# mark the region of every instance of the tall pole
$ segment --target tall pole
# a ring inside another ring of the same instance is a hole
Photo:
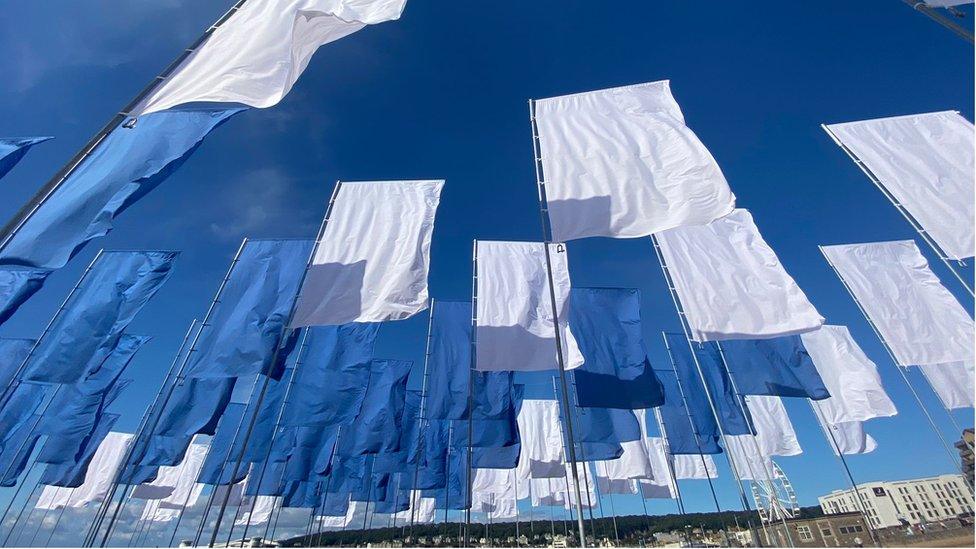
[[[543,237],[543,241],[552,317],[554,328],[555,342],[560,383],[562,390],[566,421],[566,431],[569,441],[568,448],[577,505],[580,512],[576,513],[581,549],[586,547],[585,529],[582,514],[583,503],[578,476],[573,427],[570,406],[568,400],[568,385],[559,320],[559,312],[557,307],[550,250],[551,235],[544,179],[542,168],[537,124],[535,113],[535,101],[529,100],[529,106],[534,158]]]
[[[416,488],[419,480],[419,469],[426,442],[425,437],[428,425],[426,416],[427,412],[427,394],[429,378],[429,363],[431,352],[432,333],[434,310],[436,305],[435,300],[430,299],[429,314],[425,347],[424,364],[418,420],[417,454],[413,477],[412,490],[417,492],[416,497],[411,496],[410,533],[412,538],[416,516],[416,508],[420,498],[420,491]]]
[[[336,181],[325,215],[298,285],[295,297],[286,320],[282,327],[278,345],[274,352],[271,363],[275,364],[282,349],[281,342],[286,340],[288,332],[292,329],[290,325],[296,312],[297,304],[301,297],[303,285],[313,261],[320,242],[323,236],[337,196],[342,184],[341,181]],[[236,477],[244,457],[250,437],[253,431],[257,417],[256,412],[252,417],[246,430],[241,447],[233,467],[232,478]],[[224,497],[218,512],[216,523],[209,542],[208,547],[214,547],[221,522],[225,513],[230,494],[229,490]],[[260,409],[269,384],[266,376],[257,400],[256,410]]]
[[[474,401],[474,386],[477,364],[477,353],[478,297],[477,293],[478,283],[478,240],[473,240],[472,283],[472,305],[470,343],[470,358],[468,378],[467,413],[467,424],[466,483],[466,498],[464,547],[470,546],[471,508],[473,505],[473,496],[472,492],[473,484],[472,460]]]
[[[675,459],[670,449],[670,445],[668,441],[667,428],[659,409],[655,407],[654,412],[662,437],[662,443],[665,453],[665,461],[668,469],[669,479],[674,487],[674,493],[679,513],[684,515],[685,511],[682,498],[677,480],[675,465]],[[711,481],[706,462],[703,454],[699,453],[701,457],[704,470],[711,486]]]
[[[133,110],[147,97],[152,93],[223,24],[240,9],[247,0],[237,0],[234,5],[215,22],[187,48],[182,51],[170,64],[143,89],[120,111],[113,116],[86,144],[83,148],[79,151],[43,186],[20,209],[0,230],[0,253],[12,239],[31,217],[54,193],[67,178],[78,169],[82,162],[92,154],[110,133],[125,122],[131,115]]]
[[[958,24],[939,12],[934,7],[930,6],[923,0],[903,0],[904,3],[908,5],[913,9],[925,15],[937,23],[971,44],[974,44],[974,35],[967,29]]]

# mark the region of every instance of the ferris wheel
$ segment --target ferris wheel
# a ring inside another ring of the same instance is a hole
[[[755,481],[751,483],[753,497],[761,520],[765,523],[798,517],[800,508],[795,492],[787,476],[776,463],[771,460],[772,466],[772,478],[771,482],[767,480]]]

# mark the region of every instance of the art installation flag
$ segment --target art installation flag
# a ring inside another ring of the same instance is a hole
[[[399,451],[399,434],[406,393],[406,382],[413,364],[409,361],[384,359],[374,359],[371,363],[370,383],[360,413],[352,423],[342,430],[340,446],[346,448],[346,455],[355,455]]]
[[[976,250],[976,187],[974,183],[974,125],[954,110],[826,125],[828,133],[870,171],[893,201],[905,208],[947,255],[954,259],[973,257]],[[937,2],[927,1],[931,6]]]
[[[672,453],[676,455],[691,454],[715,454],[723,452],[718,443],[720,435],[716,422],[703,393],[692,394],[685,398],[674,371],[658,370],[658,376],[664,388],[665,402],[662,406],[658,407]],[[647,410],[645,414],[653,413]]]
[[[864,422],[854,421],[827,425],[818,414],[818,422],[823,430],[830,445],[836,455],[867,454],[877,449],[877,443],[864,429]]]
[[[233,484],[243,481],[247,471],[242,468],[238,473],[239,477],[234,479],[230,478],[232,468],[223,467],[224,462],[234,455],[231,447],[241,429],[246,428],[242,422],[247,407],[245,403],[229,403],[220,419],[215,433],[209,444],[209,449],[199,475],[199,482],[211,485],[224,485]]]
[[[678,492],[674,477],[673,463],[679,457],[686,456],[669,456],[666,442],[663,437],[644,436],[642,443],[646,453],[651,474],[641,480],[639,486],[645,499],[658,498],[672,499],[677,497]],[[645,483],[659,489],[657,490],[650,487],[644,488]],[[699,455],[687,457],[700,459]],[[663,493],[655,493],[663,491]]]
[[[10,318],[18,309],[25,302],[41,288],[50,272],[49,270],[39,269],[21,269],[5,268],[0,270],[0,325]]]
[[[259,495],[254,497],[253,503],[250,498],[245,498],[241,508],[246,509],[242,514],[235,522],[235,526],[243,526],[264,524],[268,522],[278,503],[281,498],[274,496],[269,496]]]
[[[641,409],[660,406],[664,401],[663,389],[648,361],[641,330],[640,303],[640,291],[635,289],[609,288],[572,288],[569,325],[576,337],[585,363],[574,371],[577,405],[583,407]]]
[[[159,500],[181,506],[195,494],[199,495],[197,480],[209,449],[209,442],[205,437],[197,436],[190,445],[180,463],[175,466],[166,466],[160,467],[158,475],[154,481],[136,486],[131,493],[131,498]]]
[[[974,324],[972,319],[932,272],[913,240],[829,246],[822,246],[821,250],[875,326],[901,366],[939,364],[961,361],[973,361],[975,355],[973,342]]]
[[[760,396],[746,396],[746,403],[756,429],[756,435],[743,435],[727,436],[725,439],[728,444],[727,450],[736,466],[740,479],[744,480],[765,481],[772,477],[771,457],[776,456],[790,456],[799,455],[802,451],[784,406],[778,397]]]
[[[153,297],[170,275],[177,252],[145,251],[103,251],[82,279],[24,364],[22,379],[48,383],[74,384],[93,372],[117,346],[122,333],[146,303]]]
[[[214,435],[221,415],[230,402],[235,382],[235,378],[217,379],[202,379],[188,378],[180,381],[175,388],[166,406],[160,413],[160,417],[151,437],[142,437],[138,443],[136,454],[140,456],[139,463],[143,465],[176,465],[182,458],[194,435],[199,434]]]
[[[718,344],[720,350],[724,355],[729,372],[735,381],[739,394],[808,398],[814,400],[828,399],[830,394],[814,363],[806,349],[800,335],[793,335],[776,338],[755,340],[729,340]]]
[[[687,455],[674,456],[674,469],[676,478],[680,480],[687,479],[697,479],[701,480],[711,478],[718,478],[717,468],[713,458],[709,455],[701,455],[697,456]]]
[[[824,320],[784,268],[776,255],[764,240],[748,211],[736,208],[730,215],[701,226],[687,226],[657,233],[657,241],[695,341],[708,341],[738,339],[762,339],[801,333],[819,328]]]
[[[185,162],[212,130],[243,109],[216,109],[170,111],[143,117],[134,126],[124,125],[115,128],[41,204],[0,251],[0,265],[15,265],[52,270],[61,268],[90,240],[106,235],[111,229],[116,216],[154,189]]]
[[[976,382],[974,382],[974,360],[937,364],[921,365],[920,369],[947,409],[969,408],[974,407],[974,394],[976,394]]]
[[[830,398],[813,403],[819,415],[830,425],[863,421],[877,417],[886,417],[896,415],[897,409],[885,391],[875,364],[864,354],[845,326],[824,325],[820,330],[801,334],[802,341],[830,394]]]
[[[580,408],[575,408],[574,425],[578,429],[575,435],[575,442],[619,443],[640,440],[641,433],[639,424],[635,413],[631,410],[595,408]]]
[[[654,478],[654,473],[649,458],[645,444],[643,440],[620,442],[623,449],[623,454],[619,459],[598,462],[597,473],[599,477],[602,468],[603,476],[611,480],[644,479]]]
[[[353,322],[380,322],[406,319],[428,307],[428,277],[431,241],[443,180],[418,180],[339,183],[298,300],[292,326],[335,325]]]
[[[24,137],[20,138],[0,138],[0,178],[7,174],[26,154],[32,146],[53,139],[53,137]]]
[[[33,432],[33,427],[39,422],[41,417],[39,413],[32,413],[12,431],[6,433],[3,447],[0,451],[0,487],[12,487],[17,484],[20,476],[26,469],[40,436]]]
[[[435,500],[432,498],[427,498],[421,497],[420,491],[414,490],[410,496],[410,506],[407,510],[397,513],[393,518],[398,521],[410,521],[410,524],[418,523],[423,524],[431,523],[435,520],[436,514]]]
[[[13,379],[17,372],[17,370],[23,362],[36,342],[37,340],[21,338],[0,338],[0,387],[6,387]]]
[[[19,383],[14,388],[8,401],[0,410],[0,450],[7,450],[14,446],[11,440],[15,433],[20,431],[22,427],[29,431],[33,430],[33,425],[35,418],[34,413],[46,397],[49,386],[33,383]]]
[[[257,374],[264,374],[279,378],[286,353],[280,353],[277,349],[290,347],[282,338],[314,243],[304,240],[246,240],[219,294],[215,305],[194,346],[194,350],[185,367],[185,376],[192,378],[232,378]]]
[[[564,366],[568,369],[579,367],[584,361],[568,323],[570,287],[567,253],[563,244],[549,244],[553,289],[549,287],[544,243],[476,241],[475,252],[477,274],[476,349],[476,369],[482,371],[532,371],[557,369],[556,332],[551,295],[555,294],[555,306],[561,338]]]
[[[114,431],[108,433],[98,446],[84,475],[84,481],[77,487],[73,489],[46,485],[34,507],[43,510],[51,510],[63,507],[80,508],[86,507],[91,503],[99,503],[106,497],[130,443],[133,435]]]
[[[522,402],[522,407],[517,419],[518,428],[522,441],[522,452],[518,466],[519,479],[558,477],[564,474],[563,465],[564,461],[563,442],[560,423],[560,404],[554,400],[545,400],[527,399]]]
[[[312,56],[319,47],[349,35],[369,25],[398,19],[407,0],[269,0],[246,3],[238,9],[220,26],[134,110],[142,115],[189,103],[207,102],[238,103],[264,109],[277,104],[291,89],[309,63]]]
[[[536,101],[534,111],[541,149],[540,153],[544,174],[546,195],[554,240],[564,241],[593,236],[621,238],[639,237],[680,226],[703,224],[729,213],[734,206],[735,199],[716,161],[694,133],[685,124],[684,117],[670,90],[669,81],[659,81],[557,97]]]

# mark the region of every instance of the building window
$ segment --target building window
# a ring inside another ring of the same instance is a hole
[[[801,525],[797,527],[797,531],[799,535],[800,540],[809,542],[815,539],[809,526]]]

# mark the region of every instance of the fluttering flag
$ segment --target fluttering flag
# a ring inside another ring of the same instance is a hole
[[[351,422],[360,412],[368,385],[375,341],[380,325],[376,323],[358,323],[339,326],[308,327],[304,335],[304,348],[301,352],[301,367],[297,369],[282,423],[287,426],[332,426]]]
[[[339,445],[347,455],[355,455],[399,451],[399,436],[406,392],[406,382],[413,364],[409,361],[384,359],[374,359],[370,365],[371,372],[370,380],[360,413],[352,423],[343,429]]]
[[[157,425],[150,436],[141,437],[135,452],[139,457],[138,462],[143,465],[176,465],[182,458],[194,435],[201,434],[214,435],[221,415],[230,402],[235,382],[234,378],[203,379],[185,378],[177,384],[165,408],[162,409]]]
[[[645,444],[643,440],[620,442],[624,452],[619,459],[597,462],[597,477],[601,477],[601,468],[603,476],[611,480],[646,479],[654,478],[654,473],[649,458]]]
[[[244,4],[222,25],[217,28],[164,82],[144,99],[134,110],[142,115],[189,103],[207,102],[236,103],[262,108],[274,106],[289,92],[309,63],[312,56],[319,47],[344,37],[370,25],[398,19],[407,0],[272,0]]]
[[[119,414],[104,414],[99,419],[98,423],[93,427],[92,431],[75,454],[48,464],[44,468],[39,478],[40,484],[69,488],[76,488],[82,485],[86,480],[89,470],[92,465],[98,466],[95,459],[102,444],[119,418]]]
[[[535,120],[538,130],[547,201],[554,239],[562,241],[594,236],[622,238],[639,237],[680,226],[703,224],[729,213],[734,207],[735,199],[717,163],[695,134],[685,124],[683,115],[670,90],[669,81],[659,81],[545,99],[535,102]]]
[[[185,367],[185,376],[192,378],[233,378],[247,375],[262,374],[280,377],[285,354],[278,352],[279,347],[288,348],[295,341],[283,342],[285,327],[314,244],[304,240],[246,240],[218,296],[210,317],[201,329],[198,341]]]
[[[138,485],[132,491],[130,497],[140,499],[159,500],[164,503],[173,504],[178,506],[191,505],[190,500],[197,500],[203,486],[196,482],[209,450],[209,442],[203,437],[198,436],[193,440],[180,463],[175,466],[166,466],[160,467],[157,478],[150,483]]]
[[[617,443],[640,440],[640,426],[635,415],[632,410],[595,408],[575,408],[574,425],[577,430],[575,436],[576,442],[590,442]]]
[[[37,269],[25,269],[5,268],[0,270],[0,325],[10,318],[18,309],[25,302],[41,288],[50,272],[49,270]]]
[[[241,506],[246,509],[235,522],[235,526],[243,526],[264,524],[268,522],[278,503],[280,498],[273,496],[267,496],[259,495],[254,497],[254,503],[248,498],[245,499]]]
[[[718,443],[720,436],[718,427],[703,391],[699,390],[701,382],[688,389],[695,392],[685,393],[680,385],[674,371],[658,371],[658,376],[664,388],[665,402],[659,409],[665,427],[666,435],[672,454],[677,455],[717,454],[723,452]]]
[[[6,387],[13,379],[16,374],[18,369],[25,359],[36,342],[36,340],[23,338],[0,338],[0,387]]]
[[[159,185],[187,159],[213,129],[243,109],[185,110],[165,112],[143,117],[132,127],[120,126],[114,129],[74,171],[44,201],[0,251],[0,264],[52,269],[63,267],[86,243],[109,232],[115,217]]]
[[[674,467],[675,475],[678,480],[689,479],[702,479],[717,478],[718,474],[714,459],[709,455],[701,455],[697,456],[687,455],[674,456]]]
[[[577,339],[584,361],[583,365],[574,371],[577,402],[580,407],[642,409],[660,406],[664,401],[663,389],[648,361],[642,334],[640,311],[640,291],[635,289],[609,288],[572,288],[569,325]]]
[[[803,453],[786,411],[779,397],[761,396],[746,396],[745,400],[756,430],[756,435],[736,435],[724,437],[728,445],[726,449],[737,469],[740,480],[766,481],[771,479],[773,474],[771,460],[772,456],[793,456]]]
[[[827,125],[826,130],[877,178],[885,193],[891,195],[893,201],[905,208],[947,255],[954,259],[973,257],[976,250],[976,191],[974,187],[974,126],[954,110]]]
[[[428,307],[428,276],[431,241],[443,180],[337,182],[338,187],[299,297],[292,326],[336,325],[354,322],[380,322],[406,319]]]
[[[216,431],[210,442],[209,449],[199,475],[199,483],[214,485],[230,485],[243,481],[247,471],[242,467],[238,472],[238,478],[231,479],[232,468],[223,466],[225,462],[233,457],[232,446],[240,430],[247,427],[242,424],[247,405],[243,403],[229,403],[220,418]]]
[[[663,437],[644,436],[643,442],[651,474],[641,479],[638,484],[643,498],[648,499],[660,498],[673,499],[677,497],[678,491],[672,467],[677,458],[686,456],[669,456],[666,450],[666,443]],[[686,457],[697,459],[699,455]]]
[[[554,291],[565,369],[578,368],[583,362],[583,358],[568,323],[570,288],[567,253],[563,244],[549,244],[553,285],[552,292],[549,286],[544,244],[533,242],[513,242],[477,241],[475,248],[477,279],[476,369],[483,371],[532,371],[557,369],[556,332],[551,295]]]
[[[47,136],[45,137],[0,138],[0,178],[7,174],[26,154],[32,146],[54,138]]]
[[[563,441],[560,424],[560,406],[556,400],[545,400],[527,399],[522,402],[522,407],[517,419],[519,431],[522,441],[522,453],[518,466],[520,479],[560,477],[565,473],[563,466],[564,462]]]
[[[814,400],[822,400],[828,398],[830,394],[814,363],[806,349],[800,335],[794,335],[776,338],[756,340],[730,340],[717,344],[725,357],[729,372],[735,381],[739,394],[808,398]]]
[[[875,326],[901,366],[940,364],[961,361],[972,361],[975,357],[973,341],[974,324],[972,319],[932,272],[913,240],[827,246],[822,246],[821,250]]]
[[[920,366],[922,373],[947,409],[970,408],[974,407],[974,400],[976,393],[976,375],[974,375],[974,360],[970,360]]]
[[[657,240],[692,333],[692,338],[697,341],[771,338],[814,330],[822,326],[824,320],[784,268],[776,255],[764,240],[748,211],[737,209],[725,217],[700,226],[685,226],[658,233]]]
[[[99,443],[95,452],[84,475],[84,481],[77,487],[73,489],[48,485],[44,487],[35,507],[42,510],[51,510],[64,507],[77,508],[87,507],[91,503],[100,502],[106,497],[130,443],[133,435],[114,431],[108,433]]]
[[[33,383],[20,383],[15,386],[8,401],[0,410],[0,449],[6,450],[13,445],[10,441],[11,437],[24,426],[29,423],[35,412],[46,396],[48,387],[44,385]],[[27,429],[29,431],[34,429],[32,423]]]
[[[96,369],[116,347],[123,331],[168,278],[178,253],[155,251],[107,251],[101,253],[82,279],[24,364],[22,379],[32,381],[69,384],[77,382]]]
[[[400,521],[411,521],[411,523],[426,524],[431,523],[435,520],[436,510],[436,501],[432,498],[426,498],[422,497],[420,491],[415,490],[410,493],[410,504],[406,510],[400,512],[395,515],[395,520]]]
[[[874,451],[877,447],[877,443],[864,429],[864,422],[857,421],[827,424],[818,416],[818,422],[824,431],[829,444],[836,455],[866,454]]]

